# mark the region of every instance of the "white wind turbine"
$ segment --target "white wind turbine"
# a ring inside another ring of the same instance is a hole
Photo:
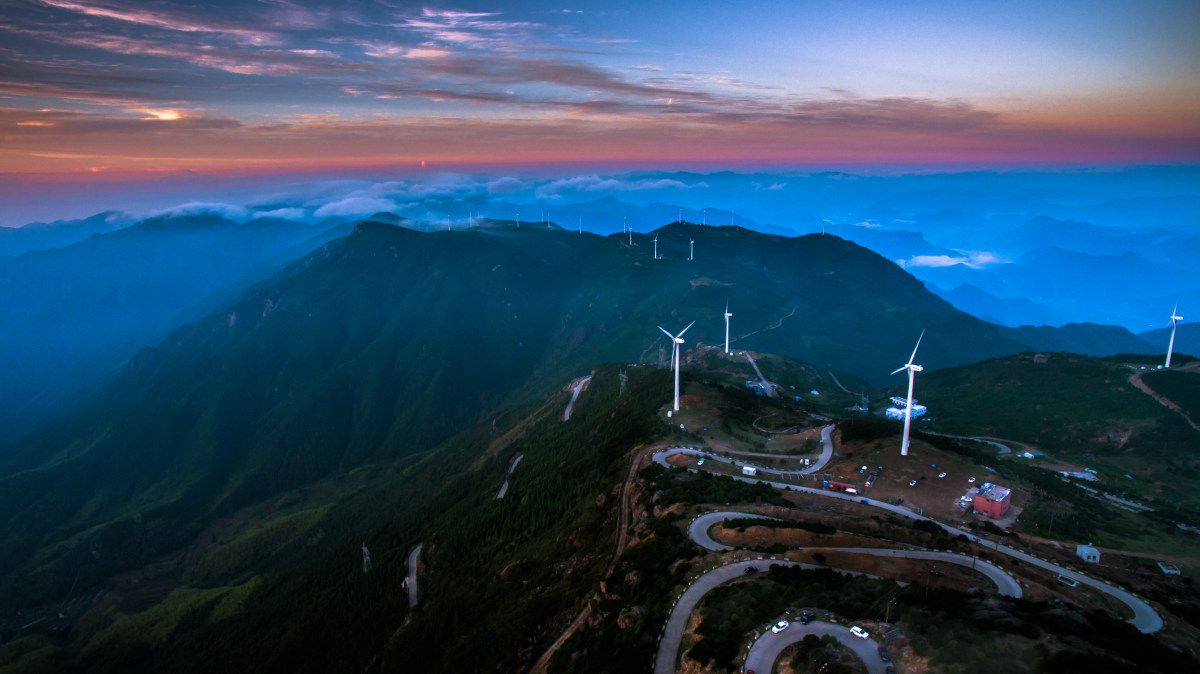
[[[684,343],[682,336],[695,322],[694,320],[677,335],[672,335],[660,326],[659,329],[673,341],[673,359],[675,371],[675,378],[674,411],[679,411],[680,373],[680,345]]]
[[[913,400],[913,395],[914,379],[915,373],[923,370],[922,366],[913,364],[917,350],[925,330],[923,330],[914,349],[912,355],[906,364],[892,372],[893,375],[904,370],[908,370],[909,386],[905,413],[901,452],[901,456],[906,456],[908,452],[911,417],[911,412]]]
[[[689,239],[689,261],[694,261],[694,240]]]
[[[657,242],[658,238],[657,233],[654,239],[654,258],[652,258],[656,260],[658,259],[657,254]]]
[[[1178,306],[1176,305],[1172,312],[1170,319],[1172,324],[1172,330],[1170,339],[1165,363],[1164,367],[1169,368],[1170,367],[1177,324],[1179,321],[1183,320],[1183,317],[1177,315]]]
[[[725,337],[725,353],[727,356],[730,352],[729,345],[729,341],[730,319],[732,315],[728,310],[728,301],[727,306],[724,314],[726,326]]]

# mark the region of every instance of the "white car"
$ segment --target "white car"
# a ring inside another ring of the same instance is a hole
[[[854,626],[851,628],[851,632],[853,635],[863,639],[869,639],[868,633],[859,626]]]
[[[781,620],[771,627],[771,631],[777,634],[785,630],[790,626],[789,622],[785,620]]]
[[[942,472],[937,476],[940,478],[944,478],[948,475],[947,474],[946,472]]]
[[[911,487],[916,485],[917,481],[914,479],[909,482],[909,486]]]
[[[706,459],[703,457],[702,457],[698,460],[697,465],[704,465]]]
[[[976,478],[974,477],[970,477],[968,481],[970,483],[974,483],[976,480]]]

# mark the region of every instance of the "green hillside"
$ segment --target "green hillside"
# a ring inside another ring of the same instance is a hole
[[[1098,471],[1104,485],[1145,498],[1160,499],[1160,508],[1173,503],[1200,509],[1195,487],[1200,486],[1200,434],[1181,416],[1137,388],[1130,380],[1136,373],[1179,396],[1183,405],[1195,403],[1189,381],[1198,377],[1190,373],[1149,373],[1121,357],[1100,359],[1060,353],[1044,354],[1025,353],[918,375],[916,397],[928,407],[931,420],[917,425],[960,435],[995,437],[1017,441],[1047,454],[1045,461],[1069,462]],[[899,386],[890,389],[892,395],[903,394]]]
[[[658,348],[667,344],[657,325],[678,329],[695,319],[687,344],[722,341],[726,301],[734,314],[734,344],[811,360],[816,365],[874,379],[907,356],[908,345],[894,338],[928,328],[929,366],[971,361],[1020,346],[998,336],[994,327],[955,310],[898,267],[872,252],[833,236],[775,237],[743,230],[678,224],[661,229],[657,261],[645,235],[629,240],[530,227],[423,233],[369,221],[288,267],[279,277],[248,292],[223,311],[175,332],[159,346],[139,352],[118,381],[87,409],[0,451],[0,594],[19,602],[65,592],[75,579],[82,588],[185,543],[215,518],[367,463],[424,452],[507,404],[546,394],[602,361],[657,361]],[[684,260],[688,237],[696,240],[697,261]]]
[[[608,564],[620,501],[611,492],[627,473],[628,450],[665,430],[653,414],[670,393],[667,372],[657,368],[625,368],[628,380],[622,395],[617,366],[601,366],[566,424],[560,417],[566,394],[512,410],[453,439],[425,458],[374,465],[322,482],[251,510],[242,523],[189,542],[187,554],[174,556],[158,579],[164,586],[158,596],[135,598],[136,590],[113,589],[110,609],[85,614],[69,642],[36,635],[0,641],[0,669],[20,659],[23,671],[179,672],[222,671],[301,672],[362,671],[371,663],[384,670],[456,671],[513,670],[529,665],[529,653],[514,647],[522,643],[543,647],[554,635],[554,616],[573,607]],[[421,603],[410,625],[403,581],[407,550],[424,541],[422,564],[436,571],[421,579]],[[512,457],[524,455],[504,500],[494,498]],[[372,570],[364,574],[360,549],[364,542],[372,552]],[[500,650],[469,647],[484,642],[514,645]]]
[[[177,550],[93,590],[16,615],[0,613],[0,670],[18,672],[440,672],[527,671],[586,606],[591,614],[551,659],[548,672],[650,672],[669,612],[690,578],[725,561],[686,539],[687,524],[698,511],[771,503],[798,517],[797,530],[868,538],[883,544],[927,545],[936,537],[908,522],[860,511],[861,505],[782,492],[707,473],[694,475],[653,464],[632,471],[641,449],[690,442],[694,434],[666,426],[661,413],[674,383],[667,369],[619,364],[599,365],[564,423],[565,390],[500,412],[424,454],[395,457],[335,475],[220,519]],[[1072,594],[1067,600],[997,598],[990,589],[965,591],[914,580],[902,588],[885,565],[883,579],[799,568],[751,574],[712,593],[697,610],[703,640],[689,649],[686,657],[717,662],[715,672],[740,671],[727,662],[783,610],[818,607],[860,625],[889,619],[919,656],[950,672],[992,664],[1014,671],[1071,671],[1098,660],[1151,672],[1185,671],[1193,662],[1171,630],[1148,636]],[[793,399],[760,397],[727,380],[732,359],[712,358],[712,370],[699,359],[685,378],[686,390],[725,417],[748,417],[795,407]],[[818,386],[828,373],[781,358],[763,358],[768,365],[803,386]],[[421,542],[420,603],[410,607],[404,582],[408,551]],[[1060,584],[1012,562],[1024,585],[1053,593]],[[936,546],[967,551],[965,539],[939,535]],[[628,522],[632,537],[622,551],[616,544],[619,522]],[[781,552],[759,546],[733,554],[748,559]],[[505,499],[496,499],[497,489],[518,454]],[[361,546],[370,549],[372,566],[364,571]],[[972,550],[982,560],[993,558],[985,545]],[[888,645],[899,660],[904,641]],[[859,461],[840,458],[843,470]]]

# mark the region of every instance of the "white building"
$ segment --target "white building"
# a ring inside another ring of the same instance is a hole
[[[1092,563],[1100,563],[1100,552],[1094,547],[1090,545],[1081,545],[1083,544],[1077,546],[1076,552],[1077,556],[1085,562]]]
[[[888,419],[902,420],[905,414],[904,405],[897,407],[889,407],[884,411]],[[911,414],[912,418],[917,418],[923,416],[927,410],[925,406],[913,403]]]

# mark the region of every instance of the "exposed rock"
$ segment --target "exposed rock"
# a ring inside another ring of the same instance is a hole
[[[620,612],[617,620],[617,624],[620,629],[628,631],[636,628],[641,622],[641,617],[645,612],[643,608],[639,606],[627,607]]]

